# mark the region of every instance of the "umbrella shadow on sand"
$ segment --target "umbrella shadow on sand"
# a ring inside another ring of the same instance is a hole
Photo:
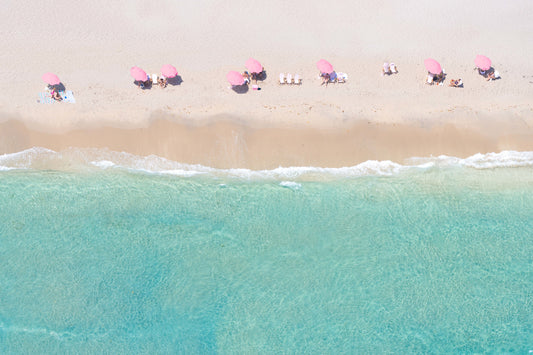
[[[66,89],[63,83],[59,83],[59,84],[52,85],[48,85],[48,87],[50,90],[55,89],[57,91],[65,91]]]
[[[239,94],[243,94],[248,92],[249,88],[247,84],[245,83],[246,84],[238,85],[232,85],[231,89],[235,92]]]
[[[153,85],[152,81],[150,80],[143,81],[145,82],[135,80],[134,83],[137,86],[141,87],[141,89],[145,90],[146,89],[151,89]],[[141,85],[142,83],[142,86]]]
[[[262,82],[267,79],[267,74],[265,70],[261,71],[263,72],[257,73],[252,73],[252,79],[257,81],[258,82]]]
[[[180,85],[183,81],[182,77],[179,75],[174,76],[176,77],[167,78],[167,83],[171,85],[176,86]]]

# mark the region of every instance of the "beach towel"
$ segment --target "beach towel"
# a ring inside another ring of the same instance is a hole
[[[37,101],[38,103],[49,104],[54,103],[55,101],[51,96],[50,92],[39,92],[39,97]]]
[[[59,93],[63,99],[63,102],[72,103],[76,103],[75,99],[73,95],[72,91],[68,90],[70,91],[60,91]]]
[[[337,80],[339,83],[343,83],[348,79],[348,75],[346,73],[340,72],[338,73],[337,74]]]

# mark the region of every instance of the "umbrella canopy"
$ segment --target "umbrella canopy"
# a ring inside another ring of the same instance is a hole
[[[489,70],[491,67],[491,61],[488,57],[481,55],[477,55],[475,59],[475,64],[479,69],[484,70]]]
[[[317,62],[317,66],[319,70],[321,73],[330,74],[334,71],[333,68],[333,66],[327,61],[323,59],[322,59]]]
[[[171,66],[173,65],[165,64],[161,69],[161,71],[162,75],[168,78],[172,78],[178,75],[178,73],[175,67]]]
[[[56,75],[52,73],[46,73],[42,76],[42,80],[46,83],[50,85],[57,85],[61,82],[57,75]]]
[[[249,73],[261,73],[263,70],[263,68],[261,64],[256,60],[252,58],[249,58],[245,63],[246,68],[251,72]]]
[[[145,71],[138,67],[135,66],[130,69],[130,73],[135,80],[144,82],[145,81],[149,78],[148,77]]]
[[[442,69],[440,64],[435,60],[430,58],[424,60],[424,64],[426,69],[432,74],[438,75],[438,74],[442,73]]]
[[[231,71],[226,75],[227,79],[231,85],[240,85],[244,84],[244,79],[241,73],[240,73],[236,71]]]

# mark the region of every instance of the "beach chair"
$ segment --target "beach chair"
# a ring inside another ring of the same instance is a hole
[[[292,84],[293,82],[292,78],[292,74],[288,73],[286,77],[286,83],[288,84]]]
[[[154,84],[157,84],[158,76],[157,74],[152,74],[152,80]]]
[[[396,67],[395,63],[390,63],[389,68],[390,68],[390,72],[393,74],[399,73],[398,72],[398,71]]]
[[[301,85],[302,81],[301,83],[301,79],[299,75],[297,74],[295,74],[294,79],[294,84],[297,85]]]
[[[390,75],[392,73],[391,71],[390,64],[387,62],[386,61],[383,65],[382,74],[382,76],[386,74],[386,75]]]
[[[347,81],[348,77],[346,73],[340,72],[338,73],[337,74],[337,82],[340,83],[345,83]]]
[[[280,73],[279,76],[279,83],[280,85],[285,84],[286,84],[286,82],[285,77],[283,73]]]
[[[434,76],[429,74],[428,73],[427,78],[425,83],[429,85],[433,85]]]

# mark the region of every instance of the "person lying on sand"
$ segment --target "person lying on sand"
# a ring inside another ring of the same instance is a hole
[[[434,83],[438,85],[442,84],[443,83],[445,78],[445,75],[442,71],[441,73],[435,76],[433,80]]]
[[[158,84],[161,88],[165,88],[167,85],[167,81],[166,77],[162,76],[158,78]]]
[[[451,79],[449,86],[452,87],[463,87],[462,79]]]
[[[58,101],[62,101],[63,100],[61,96],[55,88],[53,88],[51,92],[51,96],[54,100]]]
[[[495,72],[493,71],[489,71],[486,75],[487,81],[495,80],[496,78]]]

